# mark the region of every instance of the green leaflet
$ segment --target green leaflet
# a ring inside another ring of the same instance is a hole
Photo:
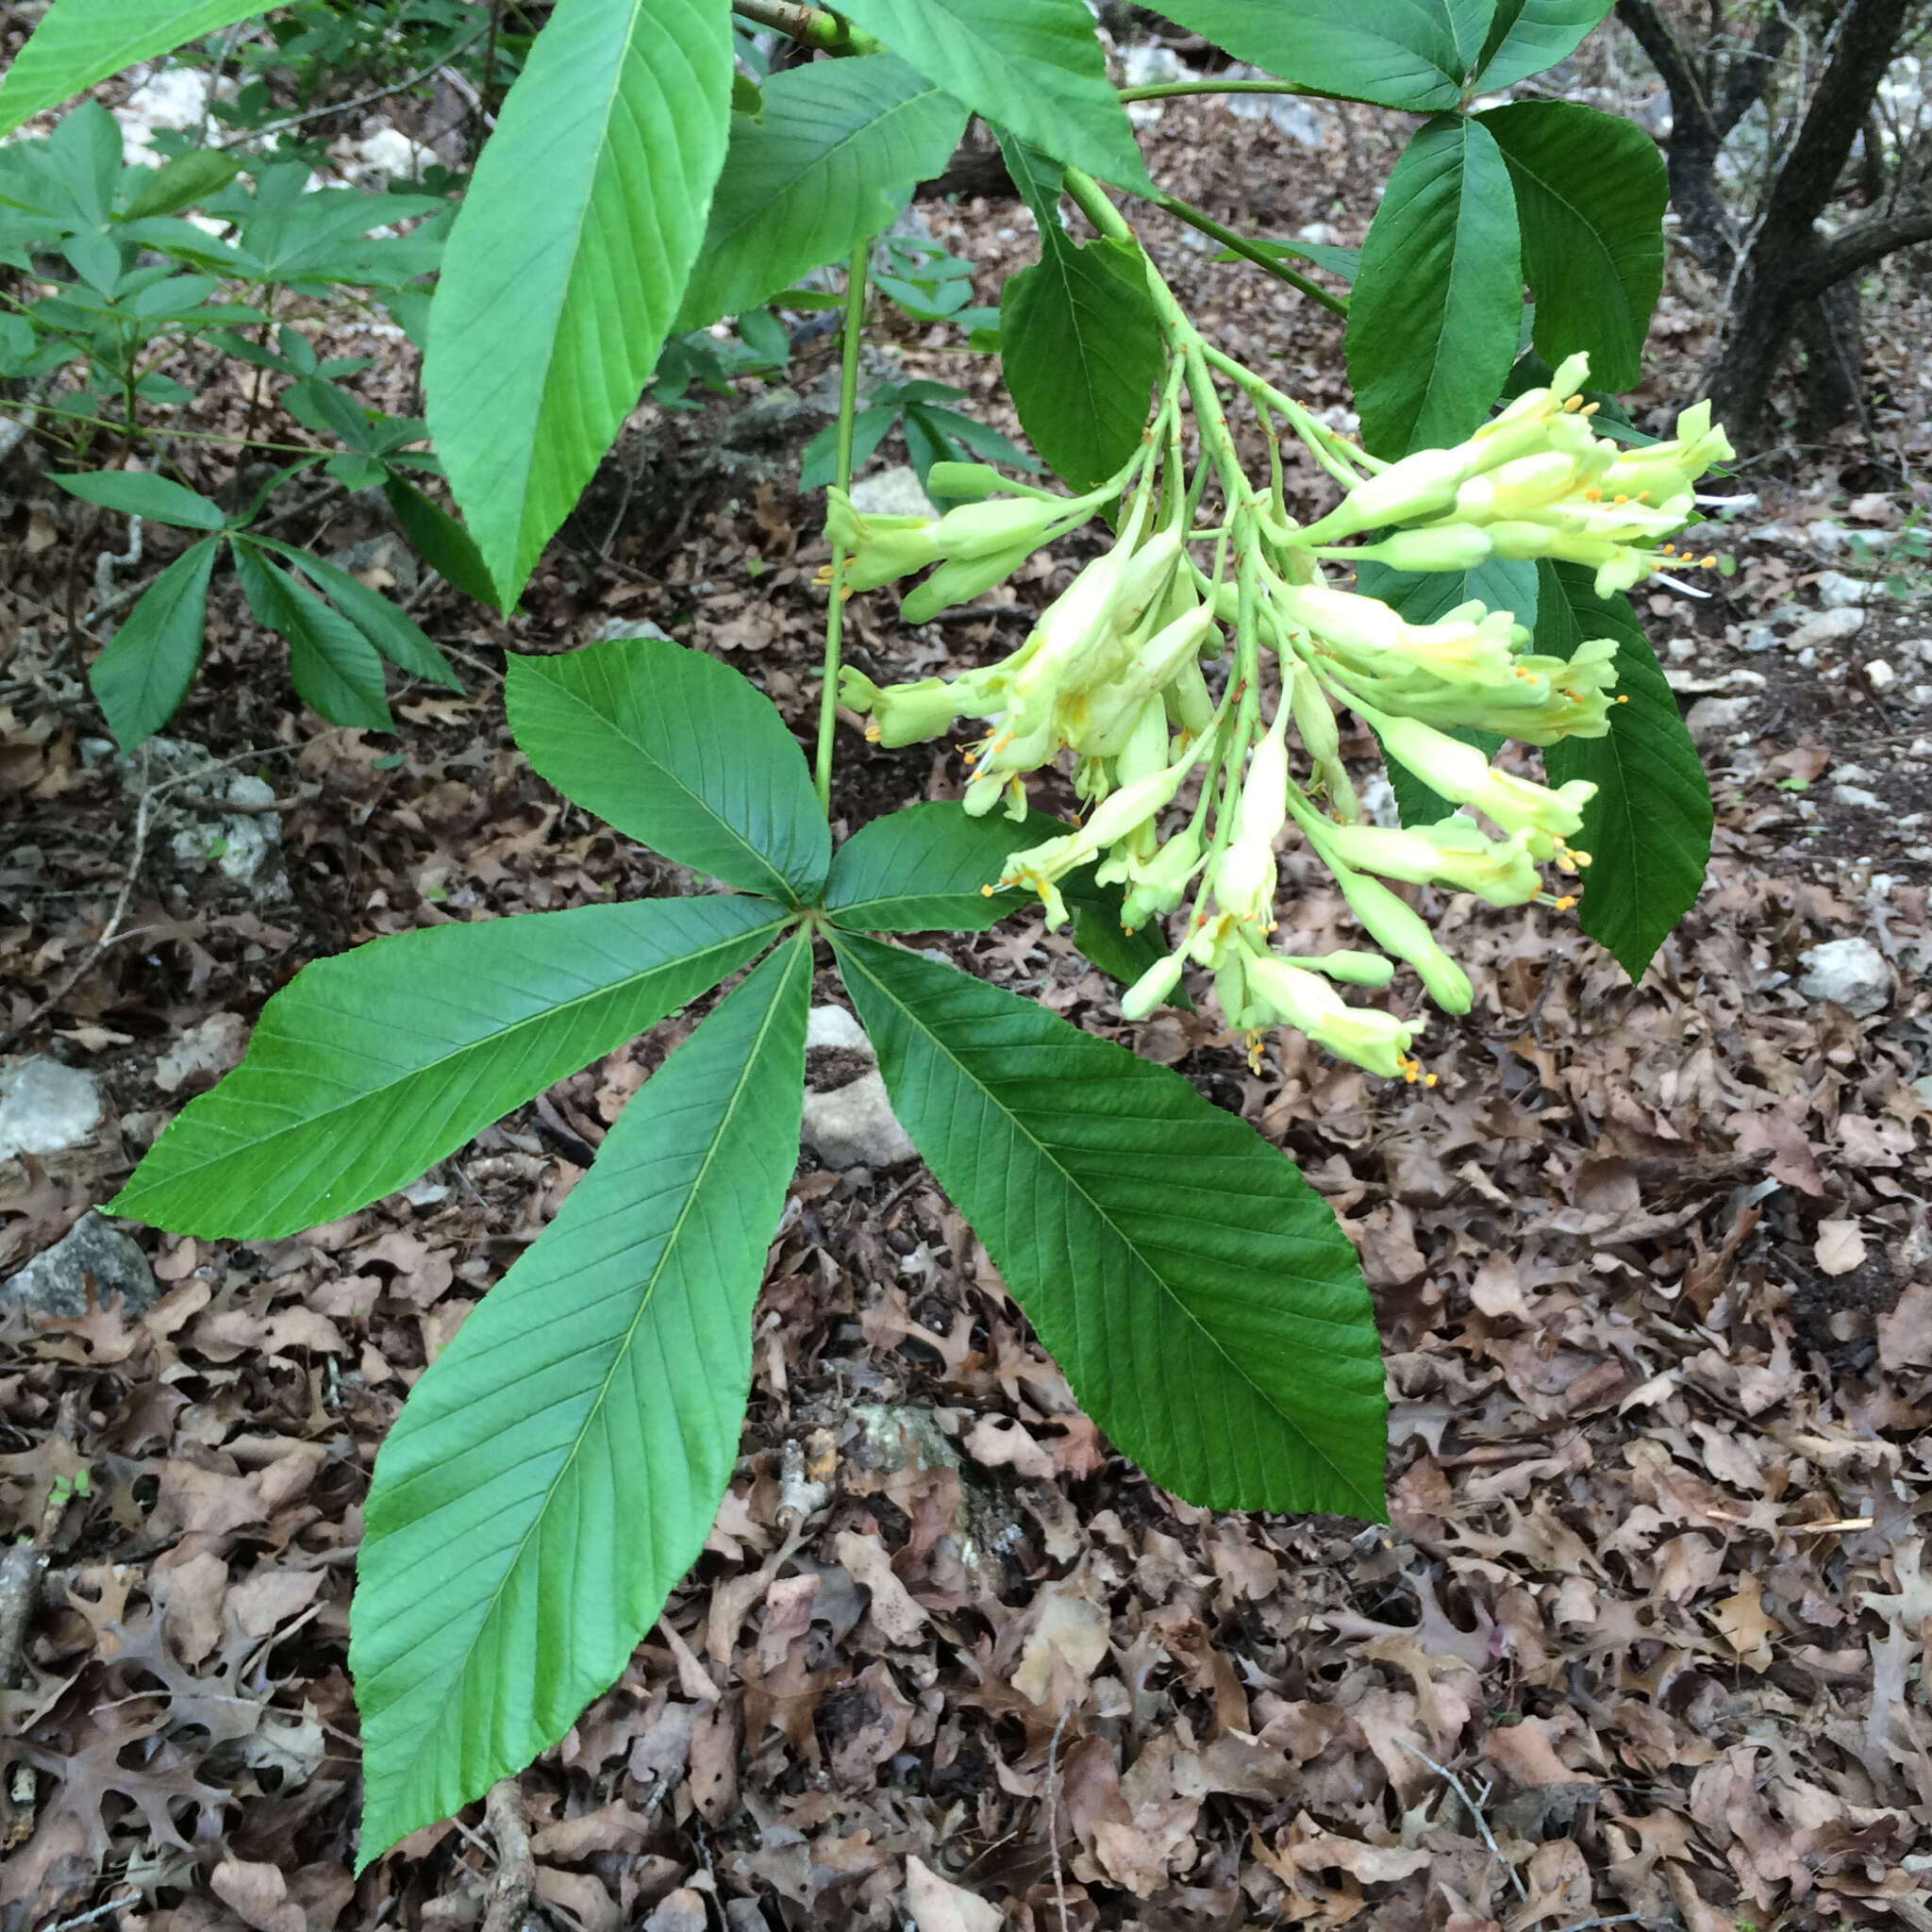
[[[242,1240],[277,1238],[331,1219],[405,1185],[506,1113],[636,1035],[754,958],[782,928],[780,908],[753,898],[708,897],[596,906],[402,933],[308,965],[265,1007],[241,1067],[173,1121],[112,1204],[112,1210],[173,1231]]]
[[[1552,366],[1578,349],[1590,352],[1591,385],[1610,391],[1633,388],[1641,377],[1641,352],[1662,280],[1664,261],[1662,221],[1669,193],[1665,162],[1651,136],[1630,122],[1571,102],[1521,102],[1476,116],[1500,145],[1513,186],[1521,230],[1524,272],[1535,300],[1532,343]]]
[[[1085,0],[853,0],[837,9],[974,111],[1056,157],[1125,189],[1152,188],[1128,118],[1107,76],[1105,61]]]
[[[429,425],[455,496],[508,608],[636,403],[655,362],[697,253],[728,133],[732,65],[731,15],[722,0],[558,0],[508,95],[452,229],[433,306],[424,373]]]
[[[1067,833],[1067,824],[1039,812],[1017,824],[999,812],[974,818],[956,801],[921,803],[866,824],[835,853],[824,901],[834,925],[860,931],[985,930],[1032,902],[1019,888],[987,892],[1011,853]],[[1074,941],[1091,963],[1119,981],[1131,982],[1167,952],[1157,926],[1128,935],[1120,924],[1122,888],[1095,885],[1091,864],[1059,881],[1063,897],[1074,915]],[[1177,988],[1170,1004],[1191,1008],[1186,993]]]
[[[1578,917],[1582,929],[1610,951],[1634,982],[1701,890],[1709,857],[1713,814],[1707,780],[1673,693],[1626,597],[1598,598],[1587,567],[1544,559],[1538,566],[1541,581],[1535,648],[1566,658],[1584,639],[1608,637],[1617,641],[1618,695],[1629,701],[1610,705],[1610,732],[1603,739],[1567,739],[1544,750],[1545,768],[1553,784],[1587,778],[1599,786],[1574,843],[1593,857],[1581,879]]]
[[[183,700],[197,666],[205,634],[207,597],[219,541],[209,536],[197,542],[158,575],[88,670],[89,681],[121,751],[129,752],[158,729]]]
[[[1345,335],[1346,362],[1361,416],[1365,445],[1380,456],[1398,457],[1417,448],[1456,443],[1482,422],[1507,376],[1518,347],[1523,294],[1515,206],[1507,169],[1494,139],[1483,125],[1465,117],[1442,115],[1418,128],[1393,172],[1364,242]]]
[[[133,64],[171,51],[198,37],[269,10],[256,0],[239,5],[230,0],[55,0],[0,84],[0,136],[41,111],[55,107]]]
[[[1177,1075],[1076,1030],[1030,1002],[877,941],[841,934],[833,944],[899,1117],[943,1187],[973,1224],[1084,1407],[1153,1480],[1205,1507],[1341,1511],[1381,1519],[1386,1410],[1374,1314],[1354,1254],[1326,1206],[1281,1154]]]
[[[1017,888],[985,893],[1011,853],[1064,833],[1066,826],[1044,815],[1033,814],[1018,824],[1000,812],[973,818],[956,801],[920,803],[865,824],[834,855],[824,903],[836,924],[861,931],[985,930],[1027,904],[1029,895]]]
[[[1146,425],[1152,391],[1165,365],[1165,337],[1146,282],[1146,262],[1137,244],[1111,239],[1076,246],[1058,218],[1060,169],[1004,130],[998,134],[1009,171],[1036,216],[1041,241],[1040,262],[1009,275],[1002,291],[1000,329],[1002,372],[1023,425],[1041,457],[1074,492],[1093,490],[1130,458]]]
[[[1453,8],[1442,0],[1292,0],[1292,4],[1256,5],[1256,0],[1174,0],[1161,11],[1243,60],[1312,91],[1422,112],[1456,107],[1494,0],[1463,0]]]
[[[773,705],[738,673],[701,653],[660,640],[621,638],[552,658],[512,657],[507,662],[506,701],[514,736],[534,768],[563,793],[650,848],[741,888],[802,905],[817,896],[830,861],[830,839],[802,754]]]
[[[754,308],[815,267],[847,259],[854,246],[888,226],[909,199],[915,184],[942,171],[965,125],[966,110],[913,68],[885,55],[810,63],[773,74],[762,88],[760,116],[733,116],[730,145],[715,192],[704,242],[674,328],[680,334]]]
[[[387,705],[382,661],[372,644],[349,619],[314,596],[269,560],[251,541],[238,538],[230,542],[237,575],[251,611],[259,624],[282,636],[289,645],[291,680],[304,702],[332,723],[388,732],[394,729]]]
[[[162,476],[140,471],[107,471],[52,475],[50,479],[75,497],[116,511],[178,526],[212,532],[222,530],[227,520],[219,507],[206,497]]]
[[[1492,92],[1547,68],[1567,57],[1608,11],[1613,0],[1499,0],[1486,39],[1473,92]]]
[[[358,1870],[412,1828],[450,1815],[557,1740],[618,1674],[702,1547],[735,1459],[750,1382],[751,1317],[767,1250],[797,1158],[812,948],[801,935],[761,966],[676,1051],[630,1103],[545,1234],[490,1292],[414,1389],[377,1457],[359,1559],[350,1659],[361,1718],[366,1783]]]

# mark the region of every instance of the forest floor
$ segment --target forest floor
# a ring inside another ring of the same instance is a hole
[[[1929,442],[1904,309],[1876,332],[1907,408],[1882,421],[1879,456],[1850,441],[1756,473],[1707,603],[1657,592],[1644,615],[1704,741],[1719,818],[1708,888],[1637,988],[1560,914],[1443,903],[1436,918],[1477,985],[1473,1013],[1429,1024],[1430,1092],[1374,1080],[1281,1035],[1258,1067],[1199,1015],[1123,1024],[1114,987],[1031,916],[944,945],[965,965],[1174,1067],[1293,1156],[1359,1242],[1389,1352],[1391,1524],[1205,1513],[1151,1487],[1085,1423],[972,1235],[919,1165],[834,1168],[804,1150],[756,1319],[756,1379],[738,1473],[701,1560],[614,1687],[519,1783],[529,1847],[504,1871],[479,1806],[353,1874],[359,1774],[346,1648],[353,1566],[371,1460],[410,1384],[559,1203],[617,1111],[693,1021],[688,1013],[508,1118],[403,1194],[290,1241],[208,1243],[133,1227],[161,1298],[63,1319],[0,1304],[0,1535],[40,1534],[50,1559],[0,1713],[0,1928],[88,1923],[178,1932],[475,1926],[507,1878],[558,1932],[774,1927],[1330,1927],[1477,1932],[1640,1921],[1689,1927],[1932,1925],[1932,1563],[1931,1120],[1932,614],[1913,583],[1867,600],[1847,529],[1899,530]],[[0,1278],[110,1195],[172,1110],[232,1062],[262,1002],[308,960],[396,929],[681,888],[681,874],[562,803],[521,760],[502,723],[503,650],[561,650],[628,622],[726,656],[808,733],[819,644],[817,504],[796,496],[796,446],[826,418],[782,396],[641,417],[508,623],[436,587],[415,612],[461,664],[470,692],[399,691],[397,740],[325,727],[292,697],[281,651],[221,589],[201,678],[163,746],[117,765],[64,647],[70,591],[120,540],[33,486],[0,507],[0,1048],[85,1070],[105,1096],[100,1125],[78,1146],[0,1164]],[[1324,110],[1320,149],[1214,103],[1184,103],[1145,129],[1156,175],[1250,232],[1357,241],[1393,146]],[[1146,240],[1207,330],[1321,408],[1345,406],[1337,323],[1245,265],[1218,265],[1157,218]],[[904,676],[980,660],[1019,641],[1024,608],[908,631],[876,595],[855,604],[854,659]],[[835,814],[842,828],[961,783],[951,746],[879,754],[845,731]],[[980,301],[1033,247],[1014,205],[919,208],[977,271]],[[1689,399],[1702,341],[1697,291],[1673,275],[1639,420]],[[891,362],[968,388],[989,421],[1007,422],[992,367],[900,319],[883,328]],[[1287,918],[1319,939],[1341,935],[1340,896],[1290,858]],[[1077,559],[1070,544],[986,603],[1043,604]],[[363,499],[330,507],[324,551],[383,535]],[[235,772],[267,782],[263,811],[221,808]],[[1854,990],[1812,948],[1867,941]],[[821,341],[791,374],[808,397],[833,356]],[[377,584],[410,568],[379,547],[358,558]]]

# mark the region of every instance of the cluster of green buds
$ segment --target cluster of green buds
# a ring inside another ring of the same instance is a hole
[[[1693,483],[1705,471],[1735,454],[1722,428],[1712,425],[1708,401],[1683,412],[1672,440],[1633,449],[1594,434],[1591,423],[1600,405],[1583,400],[1589,358],[1579,353],[1559,365],[1549,387],[1527,391],[1455,448],[1416,451],[1357,485],[1333,511],[1298,534],[1321,557],[1374,559],[1406,571],[1468,569],[1491,558],[1564,559],[1595,569],[1598,596],[1624,591],[1654,574],[1716,559],[1692,558],[1669,541],[1694,515]],[[1350,552],[1328,549],[1337,540],[1392,525],[1391,535]]]
[[[1576,844],[1595,788],[1580,780],[1554,788],[1499,767],[1458,734],[1474,728],[1539,746],[1607,732],[1618,673],[1615,640],[1586,639],[1566,658],[1538,653],[1512,614],[1470,602],[1427,624],[1327,579],[1324,565],[1373,558],[1407,570],[1465,569],[1488,557],[1557,557],[1595,567],[1600,594],[1640,581],[1676,556],[1665,540],[1692,517],[1695,478],[1730,450],[1705,405],[1685,413],[1673,441],[1626,451],[1592,433],[1582,357],[1565,363],[1549,388],[1522,394],[1459,446],[1382,463],[1317,423],[1295,402],[1206,344],[1172,308],[1173,362],[1150,434],[1122,472],[1086,498],[1023,492],[982,465],[941,465],[933,486],[963,506],[935,519],[861,517],[835,491],[829,530],[861,589],[938,566],[903,606],[913,622],[984,590],[1108,506],[1118,506],[1113,546],[1082,569],[1010,657],[959,677],[884,687],[848,668],[840,693],[888,746],[941,736],[967,717],[983,727],[967,748],[966,808],[1026,815],[1025,774],[1067,769],[1083,811],[1074,829],[1012,854],[997,883],[1034,891],[1055,927],[1067,917],[1061,884],[1080,869],[1122,889],[1122,924],[1130,931],[1176,915],[1169,952],[1124,994],[1123,1012],[1141,1019],[1172,997],[1189,964],[1208,972],[1225,1019],[1257,1055],[1264,1032],[1284,1024],[1371,1072],[1423,1080],[1413,1044],[1423,1020],[1344,997],[1343,988],[1386,989],[1405,962],[1444,1011],[1467,1011],[1473,987],[1397,885],[1436,886],[1506,907],[1536,902],[1567,911],[1576,899],[1545,880],[1589,867]],[[1291,833],[1323,863],[1373,947],[1299,956],[1275,946],[1280,847]],[[1367,823],[1340,749],[1341,710],[1372,728],[1387,756],[1460,809],[1432,825],[1399,828]],[[1275,421],[1279,417],[1347,491],[1335,510],[1304,527],[1286,513]],[[1266,488],[1242,473],[1213,377],[1219,373],[1250,400],[1274,454]],[[1201,467],[1190,472],[1182,431],[1184,396],[1191,400]],[[1223,521],[1202,526],[1208,482],[1218,483]]]

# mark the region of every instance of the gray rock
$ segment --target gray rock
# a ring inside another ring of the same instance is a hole
[[[0,1069],[0,1161],[21,1154],[54,1153],[86,1141],[102,1120],[103,1108],[98,1084],[91,1074],[42,1056],[13,1061]]]
[[[892,1112],[882,1077],[875,1070],[828,1092],[805,1094],[802,1136],[831,1167],[887,1166],[919,1158],[917,1150]]]
[[[853,508],[860,514],[886,515],[932,516],[935,510],[909,464],[894,465],[854,482],[850,493]]]
[[[1687,726],[1694,741],[1701,745],[1715,742],[1741,727],[1753,708],[1750,698],[1705,696],[1692,705],[1686,718]]]
[[[1815,588],[1822,607],[1827,610],[1854,608],[1870,601],[1878,587],[1869,582],[1856,579],[1837,571],[1826,571],[1816,580]]]
[[[1859,633],[1867,620],[1861,608],[1841,608],[1818,612],[1804,619],[1786,641],[1785,648],[1797,654],[1820,644],[1845,639]]]
[[[1762,654],[1775,648],[1778,641],[1775,631],[1768,625],[1757,625],[1746,629],[1740,646],[1745,653],[1753,655]]]
[[[170,833],[168,849],[178,872],[191,878],[212,868],[230,880],[249,888],[258,903],[280,903],[290,896],[280,848],[281,824],[277,813],[257,810],[223,812],[221,802],[254,808],[269,804],[275,796],[274,788],[257,775],[232,771],[192,742],[158,736],[147,741],[135,755],[117,760],[124,788],[138,795],[145,784],[172,778],[182,783],[158,794],[157,822]]]
[[[145,1312],[158,1298],[159,1291],[145,1257],[131,1238],[109,1225],[97,1212],[90,1210],[53,1246],[42,1252],[0,1286],[0,1300],[22,1305],[36,1315],[72,1319],[87,1314],[90,1281],[97,1303],[103,1306],[119,1294],[130,1318]]]
[[[359,578],[364,572],[379,572],[390,579],[388,586],[371,585],[380,593],[391,589],[400,598],[414,593],[420,583],[420,567],[414,553],[404,540],[393,533],[387,532],[333,553],[328,559],[335,567]]]
[[[1833,800],[1840,805],[1867,809],[1881,809],[1884,803],[1879,796],[1868,789],[1851,784],[1840,783],[1833,786]]]
[[[591,641],[601,642],[632,639],[652,639],[666,641],[675,641],[658,625],[648,620],[633,620],[611,618],[600,623],[591,634]]]
[[[840,1007],[814,1008],[808,1021],[807,1074],[802,1137],[830,1167],[889,1166],[918,1158],[917,1150],[892,1112],[872,1045],[852,1015]]]
[[[1799,959],[1807,969],[1798,982],[1798,991],[1809,999],[1834,1002],[1855,1016],[1867,1018],[1882,1010],[1891,1000],[1893,988],[1890,969],[1881,951],[1870,941],[1859,937],[1827,941],[1802,953]]]

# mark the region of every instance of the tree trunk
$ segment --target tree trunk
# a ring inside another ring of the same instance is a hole
[[[1821,293],[1825,245],[1816,232],[1815,222],[1834,192],[1892,55],[1911,0],[1849,0],[1829,41],[1829,57],[1796,138],[1779,165],[1737,281],[1730,311],[1728,336],[1712,374],[1710,390],[1715,410],[1741,450],[1762,447],[1770,389],[1791,336],[1812,297]],[[1845,358],[1856,372],[1858,352],[1855,343]]]
[[[1796,329],[1805,358],[1801,436],[1811,442],[1824,442],[1834,429],[1864,417],[1861,308],[1857,279],[1850,278],[1835,284],[1800,308]]]

